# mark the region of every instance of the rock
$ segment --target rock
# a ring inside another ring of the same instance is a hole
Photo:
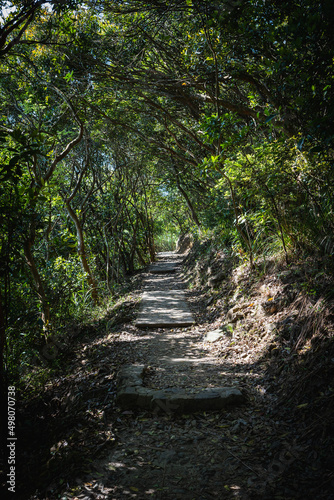
[[[122,371],[127,375],[136,373],[138,378],[126,378],[122,379],[117,395],[117,401],[123,408],[130,409],[138,407],[148,409],[155,411],[162,411],[168,414],[173,413],[186,413],[200,411],[219,410],[234,404],[240,404],[245,400],[239,389],[222,387],[205,389],[195,392],[190,389],[184,389],[170,388],[162,390],[158,390],[142,387],[142,374],[144,369],[140,370],[137,365],[133,371],[128,366]],[[126,386],[126,381],[132,384],[135,382],[135,385]],[[141,381],[141,386],[136,382]]]
[[[244,402],[244,398],[242,394],[239,389],[233,388],[208,388],[195,395],[194,401],[194,405],[195,411],[218,410],[223,409],[231,405],[238,404]]]
[[[163,390],[159,390],[143,387],[143,374],[145,370],[145,365],[125,365],[120,373],[119,387],[117,395],[117,402],[126,409],[132,409],[138,407],[156,411],[162,411],[168,414],[173,413],[186,413],[200,411],[219,410],[234,404],[240,404],[245,400],[239,389],[222,387],[214,388],[209,388],[198,391],[191,389],[168,388]]]
[[[169,399],[170,403],[175,406],[175,413],[190,413],[200,411],[215,411],[220,410],[235,404],[239,404],[244,401],[244,397],[238,389],[234,388],[226,388],[223,387],[219,388],[212,388],[204,389],[196,393],[192,394],[182,391],[178,394],[172,395]]]
[[[247,309],[249,305],[245,304],[239,304],[230,309],[227,313],[226,318],[229,322],[234,323],[240,319],[244,319],[245,315],[245,309]]]
[[[203,341],[208,342],[214,342],[221,339],[224,336],[228,336],[230,337],[233,333],[233,325],[231,324],[226,324],[228,325],[224,325],[219,329],[208,332],[206,334],[204,337]]]
[[[117,394],[117,403],[123,407],[128,409],[133,408],[137,406],[138,393],[135,387],[127,387],[120,389]]]
[[[220,329],[216,329],[218,330],[211,331],[207,333],[205,335],[203,340],[206,342],[214,342],[220,339],[225,335],[225,331]]]
[[[141,387],[139,388],[140,387],[136,388],[137,396],[137,400],[136,405],[141,408],[149,408],[151,404],[152,398],[153,398],[156,391],[153,389]]]
[[[224,330],[214,330],[211,332],[209,332],[205,334],[204,338],[204,342],[215,342],[223,337],[225,333],[224,334]]]
[[[131,387],[142,386],[143,381],[142,379],[144,372],[146,366],[134,364],[132,365],[124,365],[120,371],[119,378],[119,387]]]

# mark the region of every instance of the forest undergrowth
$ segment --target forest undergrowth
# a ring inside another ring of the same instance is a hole
[[[235,463],[224,479],[226,483],[223,487],[215,476],[223,465],[215,455],[212,459],[210,487],[209,491],[181,493],[185,498],[282,498],[287,499],[308,498],[327,499],[334,498],[333,453],[333,396],[334,392],[333,297],[332,261],[328,258],[290,259],[290,265],[276,258],[258,261],[252,271],[210,240],[195,243],[184,262],[183,277],[188,287],[188,298],[199,328],[204,332],[220,329],[225,333],[219,340],[210,344],[211,353],[235,367],[235,378],[247,397],[245,408],[226,413],[218,412],[181,417],[170,415],[160,415],[159,425],[168,425],[176,435],[187,436],[189,423],[201,432],[205,429],[209,442],[203,441],[204,455],[215,449],[216,443],[211,441],[217,432],[224,437],[224,445],[229,456]],[[16,498],[36,500],[106,498],[179,498],[168,495],[168,484],[149,492],[142,491],[122,477],[123,491],[118,490],[117,479],[107,475],[100,461],[118,446],[120,434],[128,433],[129,439],[139,439],[141,421],[146,421],[149,429],[146,441],[152,454],[155,447],[157,416],[144,412],[125,412],[117,406],[115,399],[118,370],[125,364],[138,361],[139,355],[135,340],[137,333],[134,324],[140,298],[142,274],[137,272],[130,280],[116,303],[75,324],[70,324],[61,342],[58,338],[57,356],[37,369],[20,384],[17,421],[20,451],[18,468],[19,488]],[[134,464],[137,458],[127,451],[123,454]],[[139,443],[132,446],[143,454]],[[159,469],[152,458],[151,469]]]

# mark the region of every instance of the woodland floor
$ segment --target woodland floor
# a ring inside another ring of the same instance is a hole
[[[16,498],[33,500],[76,499],[167,499],[203,500],[210,499],[334,499],[333,411],[334,361],[332,311],[319,297],[333,289],[332,276],[324,270],[324,263],[315,261],[286,265],[268,265],[266,271],[250,273],[244,265],[236,268],[219,252],[207,253],[201,248],[188,256],[178,278],[187,285],[187,298],[197,323],[190,328],[142,330],[134,326],[147,273],[143,272],[132,278],[131,288],[103,318],[88,325],[76,325],[59,355],[59,370],[40,396],[23,399],[18,420],[20,424],[21,490]],[[117,375],[121,367],[129,362],[147,365],[145,385],[156,388],[166,387],[213,386],[233,385],[239,387],[247,397],[243,406],[225,411],[177,415],[167,408],[154,411],[125,411],[116,404]],[[158,362],[165,348],[162,339],[175,338],[175,355],[190,350],[213,360],[205,370],[189,365],[171,373]],[[207,286],[209,276],[215,266],[220,269],[225,266],[228,271],[225,278],[215,287]],[[215,342],[204,342],[204,334],[229,323],[227,333]],[[315,286],[317,295],[309,293]]]

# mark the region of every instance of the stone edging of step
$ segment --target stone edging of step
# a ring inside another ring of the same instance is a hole
[[[118,404],[124,408],[129,409],[141,408],[153,411],[162,410],[168,413],[190,413],[200,411],[219,410],[244,403],[246,399],[238,388],[228,387],[206,388],[192,393],[193,389],[183,389],[173,388],[160,390],[147,388],[143,386],[143,377],[145,370],[145,365],[133,364],[135,365],[124,365],[120,371],[117,398]]]

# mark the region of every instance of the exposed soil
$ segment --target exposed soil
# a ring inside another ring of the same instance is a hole
[[[134,326],[140,296],[147,274],[143,273],[133,279],[131,292],[106,314],[106,318],[68,339],[59,361],[64,371],[46,386],[42,395],[22,403],[20,418],[22,451],[21,480],[24,485],[17,498],[41,500],[66,499],[196,499],[334,499],[333,408],[334,376],[333,320],[331,305],[332,275],[322,262],[314,261],[288,265],[267,263],[250,273],[247,266],[236,266],[225,254],[204,245],[193,248],[177,278],[187,286],[187,296],[197,322],[196,326],[184,329],[140,330]],[[161,408],[153,413],[141,411],[125,411],[114,403],[119,367],[128,363],[143,363],[147,365],[145,384],[151,387],[210,387],[226,385],[238,386],[247,396],[247,402],[241,407],[226,411],[176,415],[171,407]],[[176,364],[173,371],[162,362],[164,355],[171,350],[174,358],[199,356],[208,362]],[[204,341],[205,333],[225,327],[224,335],[215,342]]]

